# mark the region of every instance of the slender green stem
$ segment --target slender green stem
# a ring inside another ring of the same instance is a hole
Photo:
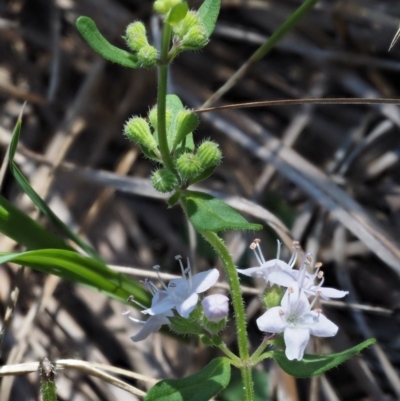
[[[270,358],[272,358],[272,353],[270,352],[266,352],[262,354],[253,359],[252,357],[252,365],[254,366],[265,359]]]
[[[239,354],[241,361],[241,367],[240,367],[245,394],[245,401],[254,401],[254,393],[248,343],[246,325],[245,311],[243,301],[238,274],[231,256],[227,248],[221,238],[216,233],[208,231],[200,231],[200,233],[211,245],[219,255],[224,265],[230,288],[236,324],[237,337],[238,341]]]
[[[158,83],[157,106],[157,128],[160,152],[165,166],[170,170],[176,172],[171,158],[168,146],[166,124],[166,98],[167,92],[168,70],[168,53],[171,37],[171,26],[165,22],[163,30],[161,50],[160,61],[158,68]]]
[[[317,0],[305,0],[301,6],[288,17],[285,21],[269,38],[266,42],[262,45],[251,55],[250,60],[253,62],[257,61],[264,57],[275,45],[286,33],[288,33],[301,18],[307,12],[319,1]]]
[[[220,350],[227,356],[230,358],[232,363],[235,367],[240,368],[241,366],[241,360],[232,352],[229,349],[226,345],[226,344],[222,342],[222,343],[217,345]]]
[[[254,361],[258,358],[268,345],[269,341],[268,339],[264,339],[261,343],[257,349],[253,354],[250,359],[251,359],[252,364],[254,365]]]

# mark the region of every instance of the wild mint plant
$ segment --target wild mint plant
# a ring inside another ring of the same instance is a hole
[[[220,0],[205,0],[198,10],[190,10],[186,2],[179,0],[156,0],[153,5],[154,11],[159,14],[163,24],[161,48],[157,50],[150,42],[143,22],[135,21],[126,28],[124,37],[128,51],[114,47],[101,35],[93,21],[87,17],[81,17],[76,21],[79,31],[93,49],[109,60],[129,68],[158,68],[158,89],[157,102],[146,116],[133,116],[125,124],[124,133],[128,139],[138,144],[146,157],[155,163],[151,179],[156,191],[170,194],[168,206],[179,205],[196,230],[214,249],[223,263],[229,285],[237,336],[239,355],[233,354],[223,342],[218,333],[225,328],[229,310],[229,300],[224,294],[213,294],[201,299],[202,294],[215,284],[220,273],[215,269],[193,275],[188,260],[186,268],[178,256],[183,278],[172,280],[167,285],[160,280],[160,287],[149,281],[144,282],[153,297],[149,306],[139,304],[143,314],[148,316],[147,320],[130,319],[144,325],[132,339],[139,342],[166,325],[177,333],[198,335],[206,345],[219,347],[226,356],[213,361],[200,372],[187,378],[159,382],[148,393],[145,400],[176,399],[189,401],[195,392],[198,400],[209,400],[229,383],[231,365],[241,370],[245,401],[254,400],[252,368],[265,358],[273,358],[290,374],[301,377],[307,377],[319,374],[339,364],[374,341],[370,340],[342,353],[317,357],[304,354],[310,335],[328,337],[336,334],[338,327],[325,316],[319,308],[312,309],[319,299],[339,298],[345,296],[346,292],[322,287],[323,276],[319,266],[312,266],[312,256],[301,251],[298,243],[294,244],[292,258],[286,263],[280,259],[280,242],[276,259],[266,261],[257,240],[251,244],[260,266],[237,270],[229,252],[218,232],[225,230],[260,230],[262,226],[247,222],[241,215],[222,201],[207,194],[191,190],[191,185],[208,178],[222,161],[222,154],[218,144],[210,140],[196,144],[193,134],[199,123],[198,115],[186,108],[176,95],[167,93],[168,66],[181,52],[201,49],[207,44],[214,29],[220,8]],[[251,356],[247,334],[245,314],[238,273],[265,279],[266,285],[262,298],[267,311],[257,319],[258,329],[268,334]],[[300,270],[294,269],[298,256],[302,257]]]

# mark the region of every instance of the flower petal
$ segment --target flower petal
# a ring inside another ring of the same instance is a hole
[[[153,316],[149,316],[151,317],[146,321],[141,329],[136,335],[130,337],[135,342],[141,341],[142,340],[146,338],[152,333],[156,332],[160,329],[162,325],[171,323],[167,320],[169,319],[162,315],[157,315]]]
[[[264,277],[264,274],[268,274],[268,269],[263,269],[260,267],[250,267],[252,268],[242,269],[237,269],[237,271],[241,274],[252,277]]]
[[[288,289],[285,293],[282,299],[281,304],[282,308],[286,314],[290,314],[295,313],[295,315],[300,316],[306,313],[310,310],[310,305],[307,297],[295,281]]]
[[[348,294],[348,291],[343,291],[332,288],[322,287],[318,287],[314,286],[310,288],[310,290],[314,290],[321,293],[321,297],[324,299],[328,300],[331,298],[341,298]]]
[[[309,326],[310,333],[315,336],[322,337],[330,337],[336,335],[338,330],[338,326],[331,321],[325,316],[323,314],[313,311],[308,314],[313,316],[314,320],[314,324]]]
[[[272,272],[268,277],[268,280],[272,283],[285,287],[289,287],[293,285],[295,283],[297,283],[296,277],[291,273],[297,272],[299,271],[292,270],[291,272],[283,271]]]
[[[259,329],[264,332],[273,333],[280,333],[284,331],[286,327],[286,323],[280,314],[283,308],[279,307],[273,307],[268,310],[256,320]]]
[[[301,360],[303,357],[305,348],[307,345],[310,337],[310,333],[308,329],[300,328],[287,328],[284,333],[284,339],[286,347],[285,353],[287,358],[290,360],[295,360],[293,359]]]
[[[196,293],[192,293],[188,298],[181,303],[176,305],[176,309],[181,316],[185,318],[188,318],[191,312],[193,311],[197,304],[198,300],[198,294]]]
[[[165,313],[176,307],[176,301],[170,296],[168,296],[163,299],[157,303],[156,302],[153,306],[153,302],[151,308],[143,310],[142,313],[145,314],[156,315],[160,314]]]
[[[212,286],[216,283],[219,277],[219,272],[218,270],[214,268],[204,272],[199,273],[193,276],[192,279],[191,292],[201,293],[206,291]]]

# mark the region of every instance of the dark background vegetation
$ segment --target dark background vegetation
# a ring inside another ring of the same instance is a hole
[[[309,353],[336,353],[367,338],[376,337],[379,344],[319,379],[296,381],[268,362],[257,369],[258,400],[394,400],[400,398],[399,364],[400,352],[399,310],[400,235],[400,118],[399,107],[392,105],[295,105],[204,113],[194,139],[212,138],[221,145],[225,159],[212,178],[203,184],[240,208],[250,220],[265,224],[265,230],[259,233],[266,258],[275,256],[278,235],[289,249],[293,238],[324,264],[326,284],[351,291],[345,303],[324,303],[324,312],[341,327],[337,337],[312,343]],[[123,122],[132,115],[144,115],[156,101],[156,75],[154,70],[128,70],[100,59],[82,40],[73,24],[79,15],[91,16],[108,40],[123,48],[122,34],[127,23],[139,19],[145,22],[155,43],[159,38],[159,23],[151,13],[152,1],[126,0],[16,0],[0,2],[0,143],[3,156],[23,102],[27,100],[17,162],[36,189],[60,217],[89,241],[110,264],[147,270],[159,263],[163,272],[178,273],[174,255],[190,256],[198,271],[220,263],[201,239],[194,240],[179,208],[168,209],[146,180],[154,167],[122,134]],[[400,45],[388,53],[389,45],[398,28],[400,2],[388,0],[321,1],[282,41],[220,100],[219,104],[266,100],[335,97],[399,97]],[[128,338],[140,328],[120,314],[127,307],[108,299],[102,294],[27,270],[20,285],[20,296],[3,349],[1,364],[12,364],[43,359],[75,358],[118,366],[158,379],[187,375],[203,367],[215,353],[191,340],[184,345],[160,333],[138,344]],[[189,107],[197,108],[233,74],[302,1],[294,0],[225,0],[210,44],[202,52],[186,53],[173,62],[169,87]],[[136,400],[135,396],[70,369],[56,374],[59,400]],[[39,399],[37,374],[1,380],[0,401]],[[247,247],[255,233],[227,233],[223,234],[239,267],[256,263]],[[17,266],[0,267],[0,313],[4,316],[10,293],[16,281]],[[246,294],[251,344],[256,348],[263,337],[254,322],[263,310],[256,294]],[[18,207],[44,222],[8,175],[1,192]],[[0,251],[21,249],[8,238],[0,237]],[[225,334],[225,341],[235,348],[232,323]],[[223,400],[240,401],[240,390],[230,391]],[[143,382],[130,381],[147,390]],[[188,1],[196,9],[200,1]]]

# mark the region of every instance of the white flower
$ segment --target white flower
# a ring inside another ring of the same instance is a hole
[[[311,310],[312,305],[310,305],[306,296],[298,286],[288,288],[282,300],[280,307],[274,307],[266,311],[262,316],[257,319],[257,325],[261,331],[269,333],[279,333],[284,332],[284,339],[286,347],[285,353],[288,360],[302,360],[305,348],[311,335],[322,337],[328,337],[333,336],[338,332],[338,327],[321,313],[321,310]]]
[[[182,317],[187,318],[196,306],[199,298],[198,294],[206,291],[215,284],[219,276],[219,272],[215,268],[192,276],[189,260],[186,269],[183,266],[180,255],[175,258],[179,261],[181,268],[183,277],[179,279],[174,279],[169,282],[168,286],[163,285],[166,296],[154,303],[150,308],[143,311],[145,313],[152,315],[157,315],[175,308]],[[159,266],[154,267],[158,270]]]
[[[205,315],[208,320],[214,322],[218,322],[227,317],[229,312],[229,299],[225,295],[219,294],[213,294],[204,298],[202,302],[203,310]]]
[[[172,317],[174,313],[170,312],[170,315],[166,313],[157,315],[150,316],[146,321],[144,321],[128,316],[131,320],[137,323],[142,323],[143,325],[142,329],[135,335],[130,337],[134,342],[140,341],[146,338],[151,334],[156,332],[160,329],[162,325],[171,323],[167,317],[168,316]]]
[[[311,274],[307,272],[307,266],[311,265],[313,261],[313,256],[309,253],[303,257],[303,259],[300,270],[289,270],[272,272],[269,276],[269,282],[285,287],[291,287],[296,284],[302,289],[307,296],[318,296],[326,300],[333,298],[341,298],[348,294],[348,291],[342,291],[332,288],[321,287],[324,281],[323,272],[319,270],[322,265],[321,263],[317,263],[315,272]],[[315,284],[316,278],[320,279],[319,283]]]
[[[237,269],[238,272],[245,275],[258,278],[264,278],[268,284],[270,274],[274,272],[283,271],[288,271],[292,270],[297,258],[298,254],[298,242],[293,242],[293,252],[291,257],[288,263],[285,262],[279,259],[280,255],[281,244],[278,240],[278,248],[277,255],[276,259],[266,261],[262,253],[259,243],[262,241],[256,238],[250,246],[250,249],[254,250],[257,259],[260,265],[259,267],[253,267],[246,269]]]
[[[141,341],[146,338],[151,334],[156,332],[160,329],[162,325],[171,323],[167,317],[173,317],[174,315],[170,309],[162,313],[150,316],[146,321],[141,320],[128,316],[128,318],[136,323],[140,323],[144,325],[139,332],[135,335],[130,338],[135,342]],[[163,300],[168,294],[162,290],[158,290],[153,283],[148,280],[144,282],[145,285],[153,295],[152,306]],[[129,299],[138,305],[143,308],[147,308],[131,298]],[[123,313],[125,314],[129,314],[129,311]]]

